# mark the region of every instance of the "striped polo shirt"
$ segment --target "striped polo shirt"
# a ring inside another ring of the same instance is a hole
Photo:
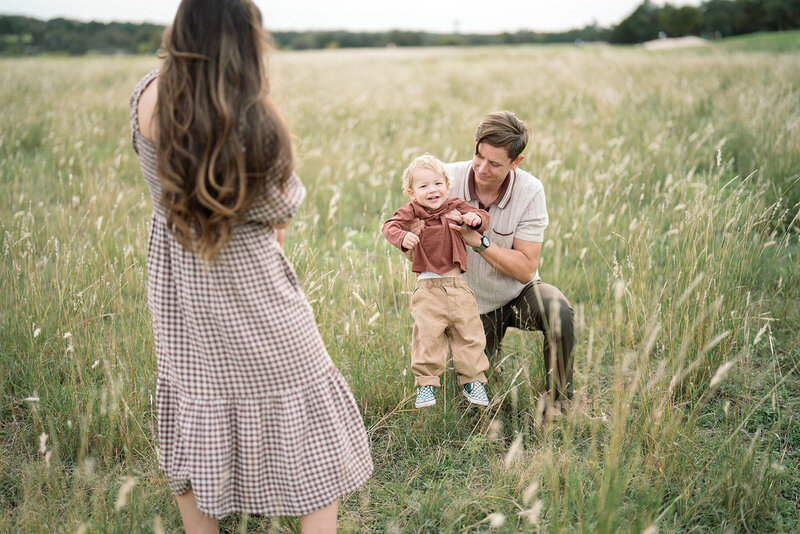
[[[497,200],[487,210],[490,216],[490,229],[485,232],[492,243],[504,248],[512,248],[513,240],[517,239],[533,242],[543,242],[545,229],[548,222],[544,189],[539,179],[518,168],[509,173],[501,187]],[[520,294],[525,285],[501,273],[495,269],[470,247],[467,247],[467,271],[464,276],[475,294],[480,314],[492,311],[508,303]],[[471,161],[446,164],[446,169],[452,180],[451,195],[463,199],[472,206],[478,207],[479,201],[476,195]],[[537,271],[533,280],[540,279]]]

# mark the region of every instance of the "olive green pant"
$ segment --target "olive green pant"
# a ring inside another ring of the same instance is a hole
[[[493,359],[501,354],[501,342],[509,327],[525,330],[538,330],[543,332],[543,359],[547,390],[554,400],[571,399],[573,395],[573,350],[575,342],[573,319],[573,308],[562,292],[552,285],[540,282],[532,282],[525,286],[518,297],[505,305],[481,316],[487,343],[486,351]]]
[[[438,387],[445,367],[448,348],[452,351],[454,368],[458,376],[458,384],[463,385],[474,381],[487,382],[484,373],[490,366],[484,351],[486,339],[474,295],[462,276],[418,280],[411,299],[411,310],[414,321],[412,340],[412,369],[416,386],[432,385]]]

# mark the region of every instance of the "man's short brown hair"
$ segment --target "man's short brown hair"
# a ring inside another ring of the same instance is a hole
[[[511,111],[500,111],[488,114],[478,127],[475,135],[476,145],[476,154],[480,143],[484,142],[495,147],[501,147],[505,149],[510,160],[514,161],[526,147],[528,140],[528,127]]]

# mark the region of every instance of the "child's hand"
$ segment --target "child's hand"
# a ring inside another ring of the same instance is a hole
[[[418,236],[411,232],[407,232],[403,239],[402,246],[405,249],[410,250],[414,248],[419,244],[420,240]]]
[[[480,226],[481,222],[482,224],[481,218],[478,214],[471,212],[462,214],[463,222],[472,227]]]

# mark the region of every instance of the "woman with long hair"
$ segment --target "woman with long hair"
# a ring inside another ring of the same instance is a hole
[[[131,97],[132,140],[154,203],[148,242],[148,302],[152,318],[158,370],[156,394],[160,449],[159,462],[177,499],[186,532],[217,532],[217,520],[231,513],[300,516],[303,532],[335,532],[338,497],[361,486],[373,471],[365,428],[351,391],[327,353],[298,280],[282,251],[283,230],[305,196],[305,189],[294,171],[294,157],[287,129],[268,96],[268,78],[265,64],[266,36],[259,11],[251,0],[182,0],[172,26],[165,31],[161,68],[143,77]]]

